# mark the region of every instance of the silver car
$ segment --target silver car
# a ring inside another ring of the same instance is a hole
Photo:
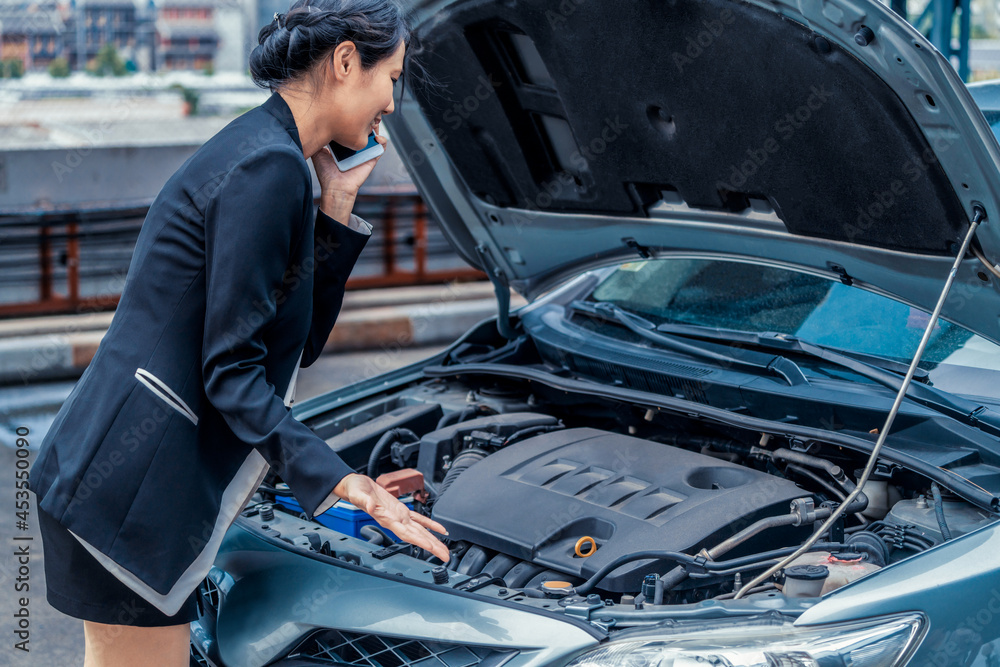
[[[232,667],[330,665],[369,667],[766,667],[1000,666],[1000,280],[1000,148],[986,116],[997,122],[997,88],[974,88],[983,110],[940,52],[885,5],[870,0],[597,2],[584,0],[442,0],[412,4],[418,64],[388,124],[392,141],[455,249],[495,283],[500,310],[433,358],[303,402],[295,414],[352,465],[448,528],[449,563],[396,539],[346,501],[307,521],[287,486],[272,476],[232,526],[201,592],[201,618],[191,626],[194,663]],[[510,287],[530,301],[511,313]]]

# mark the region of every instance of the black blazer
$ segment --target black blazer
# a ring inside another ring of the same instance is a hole
[[[30,472],[30,486],[41,508],[68,529],[117,577],[166,614],[174,615],[210,569],[225,532],[272,465],[309,516],[327,509],[337,498],[328,499],[335,485],[352,470],[321,438],[292,416],[287,403],[295,370],[311,365],[321,352],[341,308],[345,282],[370,236],[370,225],[352,215],[351,228],[314,209],[312,178],[290,108],[275,92],[265,103],[239,116],[199,148],[166,183],[153,202],[141,228],[114,318],[94,357],[56,416]]]

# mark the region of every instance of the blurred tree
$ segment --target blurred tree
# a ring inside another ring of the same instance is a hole
[[[13,57],[1,59],[0,62],[0,78],[21,78],[24,73],[24,67],[23,63],[20,59]]]
[[[63,57],[57,57],[51,61],[48,67],[49,75],[55,78],[64,78],[70,76],[70,69],[67,60]]]
[[[122,76],[127,73],[126,67],[113,44],[107,42],[98,52],[96,57],[87,64],[87,71],[94,75],[103,77],[107,75]]]

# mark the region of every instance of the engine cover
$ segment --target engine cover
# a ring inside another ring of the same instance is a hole
[[[790,481],[690,451],[634,437],[588,428],[574,428],[543,434],[509,445],[468,468],[434,504],[432,516],[447,528],[450,536],[585,579],[618,557],[641,550],[679,551],[694,555],[700,548],[713,546],[759,518],[788,513],[791,500],[810,495]],[[622,565],[603,579],[598,588],[615,592],[638,591],[645,574],[670,570],[674,564],[645,559]],[[575,545],[581,536],[591,536],[598,546],[593,556],[576,556]],[[762,536],[768,543],[776,537],[778,530]]]

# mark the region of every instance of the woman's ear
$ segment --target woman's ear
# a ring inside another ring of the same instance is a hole
[[[334,77],[338,82],[347,78],[359,65],[356,46],[352,41],[344,41],[337,45],[333,52],[330,63]]]

